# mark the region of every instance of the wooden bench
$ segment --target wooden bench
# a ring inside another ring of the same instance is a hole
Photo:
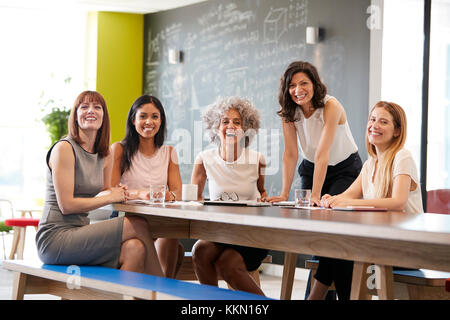
[[[446,279],[450,277],[450,273],[423,269],[414,269],[410,270],[393,270],[393,281],[397,283],[407,284],[409,299],[413,300],[430,299],[436,300],[439,299],[450,299],[450,294],[445,289],[445,285]],[[319,260],[307,260],[305,263],[305,268],[311,269],[314,274],[319,264]],[[376,290],[368,290],[369,294],[374,295],[378,294]]]
[[[133,297],[143,299],[152,299],[154,292],[158,292],[178,298],[195,300],[199,299],[204,300],[272,300],[266,297],[240,291],[234,291],[222,288],[144,274],[97,266],[81,266],[49,265],[36,261],[14,260],[5,260],[3,264],[3,268],[14,272],[13,299],[22,300],[25,294],[49,294],[58,296],[64,299],[123,299],[127,297]]]

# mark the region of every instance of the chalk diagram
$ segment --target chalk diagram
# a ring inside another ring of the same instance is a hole
[[[273,43],[277,43],[280,38],[287,30],[287,8],[281,8],[275,9],[271,8],[269,12],[264,21],[264,44]]]

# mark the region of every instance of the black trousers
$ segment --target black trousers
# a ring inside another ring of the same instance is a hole
[[[348,300],[350,296],[353,265],[353,261],[349,261],[322,257],[314,257],[319,260],[319,265],[314,278],[324,284],[329,286],[334,282],[339,300]],[[357,151],[341,162],[333,166],[328,166],[326,175],[323,186],[321,191],[321,195],[327,194],[336,195],[345,191],[354,181],[358,176],[362,167],[362,161]],[[299,174],[301,178],[301,188],[312,189],[314,167],[314,163],[306,160],[303,160],[298,169]],[[305,300],[309,295],[310,291],[309,284],[310,282],[308,278],[308,284],[305,295]],[[329,295],[327,299],[333,299]]]

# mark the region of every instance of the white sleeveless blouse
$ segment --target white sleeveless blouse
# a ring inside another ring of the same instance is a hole
[[[297,121],[294,122],[303,158],[313,163],[319,142],[324,125],[324,119],[323,114],[324,108],[317,108],[309,118],[305,118],[300,107],[298,107],[296,114]],[[337,126],[336,132],[332,143],[330,147],[328,165],[335,165],[348,158],[352,154],[358,151],[358,148],[355,142],[349,127],[348,120],[343,124]],[[327,95],[324,99],[325,104],[328,100],[335,97]]]

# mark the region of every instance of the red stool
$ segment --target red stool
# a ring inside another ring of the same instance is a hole
[[[17,259],[23,259],[23,254],[25,242],[26,227],[31,226],[37,227],[40,219],[32,218],[12,218],[5,220],[5,225],[13,227],[13,242],[11,252],[9,258],[10,260],[14,259],[15,254],[17,253]]]

